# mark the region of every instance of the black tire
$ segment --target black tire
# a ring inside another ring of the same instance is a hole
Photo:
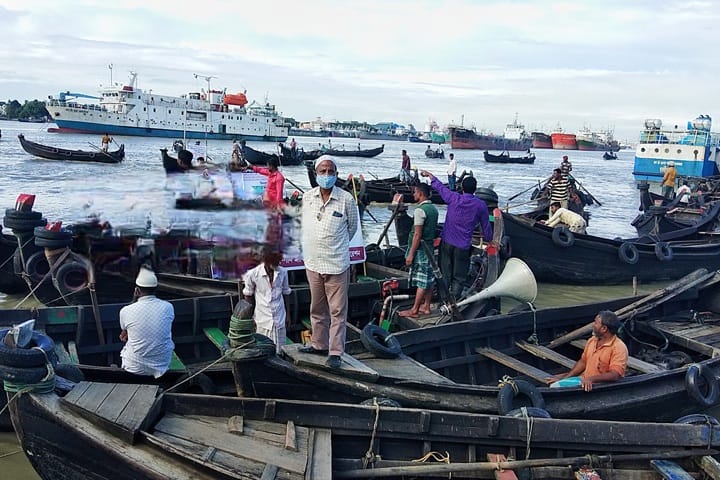
[[[55,273],[53,277],[53,282],[57,290],[64,295],[80,292],[88,287],[89,281],[88,277],[89,273],[85,265],[79,262],[71,261],[60,266]]]
[[[35,245],[39,247],[55,249],[58,248],[68,247],[72,245],[72,238],[66,239],[57,240],[53,240],[42,237],[35,237],[34,240]]]
[[[720,394],[720,387],[711,369],[705,365],[696,363],[689,366],[685,377],[685,384],[689,395],[694,401],[703,406],[708,407],[715,405]]]
[[[6,346],[2,341],[10,329],[4,329],[0,331],[0,365],[12,367],[24,368],[33,367],[43,367],[49,359],[53,365],[57,365],[57,359],[54,351],[55,347],[54,341],[49,337],[39,332],[33,331],[30,343],[27,348],[18,348]]]
[[[39,226],[34,229],[34,234],[36,238],[42,238],[50,240],[63,240],[72,239],[73,233],[69,231],[63,230],[58,231],[46,230],[43,226]]]
[[[399,341],[385,330],[374,324],[367,324],[363,329],[361,335],[361,341],[367,350],[380,358],[396,358],[402,353]]]
[[[657,242],[654,247],[654,251],[657,258],[661,261],[671,261],[673,258],[673,251],[671,247],[665,242]]]
[[[505,259],[512,257],[512,247],[511,240],[509,236],[506,235],[501,238],[500,252],[500,258]]]
[[[55,370],[56,375],[64,378],[72,382],[77,383],[85,380],[84,375],[80,368],[75,365],[69,364],[58,364]]]
[[[50,271],[50,267],[46,257],[44,251],[38,251],[31,255],[27,260],[25,264],[24,269],[33,284],[40,282],[46,275]]]
[[[524,380],[514,380],[515,389],[511,383],[506,383],[499,389],[498,398],[499,414],[504,415],[511,411],[515,410],[513,403],[514,399],[520,395],[524,395],[530,399],[533,407],[543,409],[545,408],[545,403],[542,395],[536,387],[530,383]]]
[[[705,425],[720,426],[720,421],[715,417],[703,414],[690,414],[677,419],[673,423],[681,424],[700,425]]]
[[[24,384],[38,383],[46,377],[48,373],[47,367],[33,367],[27,368],[13,367],[4,365],[0,365],[0,380],[6,380],[13,383],[26,383]]]
[[[533,407],[524,407],[525,412],[522,408],[512,410],[504,415],[506,416],[522,418],[528,417],[539,418],[545,418],[549,419],[552,418],[549,413],[545,410],[541,408]]]
[[[625,242],[620,245],[618,252],[618,256],[623,262],[631,265],[636,264],[639,260],[640,256],[636,246],[629,242]]]
[[[8,217],[19,220],[36,220],[42,218],[42,212],[32,211],[19,211],[13,208],[9,208],[5,210],[5,216]]]
[[[552,239],[555,245],[565,248],[573,246],[575,242],[575,237],[573,233],[565,226],[558,226],[553,229],[552,234]]]
[[[47,224],[47,222],[45,218],[26,220],[28,219],[19,219],[5,216],[3,219],[3,225],[6,227],[14,230],[25,231],[33,230],[36,226],[43,226]]]
[[[377,398],[372,398],[364,400],[359,404],[364,405],[374,406],[375,402],[380,406],[401,408],[401,404],[393,399],[385,397],[375,397]]]

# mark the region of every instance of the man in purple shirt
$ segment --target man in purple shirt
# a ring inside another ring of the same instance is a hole
[[[478,183],[474,177],[466,177],[462,182],[462,193],[452,191],[427,170],[421,170],[421,176],[431,178],[431,187],[438,192],[447,205],[447,211],[441,237],[439,257],[441,272],[455,298],[460,298],[468,273],[473,231],[479,223],[482,229],[483,239],[488,242],[492,241],[492,232],[487,205],[474,195]]]

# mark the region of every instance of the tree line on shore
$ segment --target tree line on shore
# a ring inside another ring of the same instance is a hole
[[[24,104],[22,104],[17,100],[9,100],[5,102],[0,101],[0,119],[12,120],[25,119],[49,118],[50,114],[45,107],[45,103],[43,101],[35,100],[25,100]]]

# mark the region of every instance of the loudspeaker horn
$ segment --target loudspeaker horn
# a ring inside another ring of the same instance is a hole
[[[519,259],[514,257],[508,259],[500,276],[496,281],[487,288],[461,301],[456,305],[459,307],[484,299],[496,297],[509,297],[517,300],[521,302],[532,302],[536,299],[537,293],[537,282],[531,270],[526,263]]]

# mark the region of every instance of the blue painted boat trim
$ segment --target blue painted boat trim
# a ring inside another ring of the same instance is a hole
[[[266,136],[252,135],[209,133],[202,132],[186,131],[174,129],[165,129],[138,127],[127,127],[103,124],[62,120],[56,119],[55,122],[60,128],[73,130],[78,133],[108,134],[122,136],[132,136],[174,138],[203,139],[214,140],[231,140],[235,139],[240,140],[254,141],[285,142],[288,136]]]
[[[636,181],[661,181],[663,176],[662,168],[666,167],[670,160],[654,158],[646,158],[636,156],[635,160],[633,173]],[[714,162],[710,161],[694,160],[673,160],[679,176],[687,176],[704,177],[716,175]]]

